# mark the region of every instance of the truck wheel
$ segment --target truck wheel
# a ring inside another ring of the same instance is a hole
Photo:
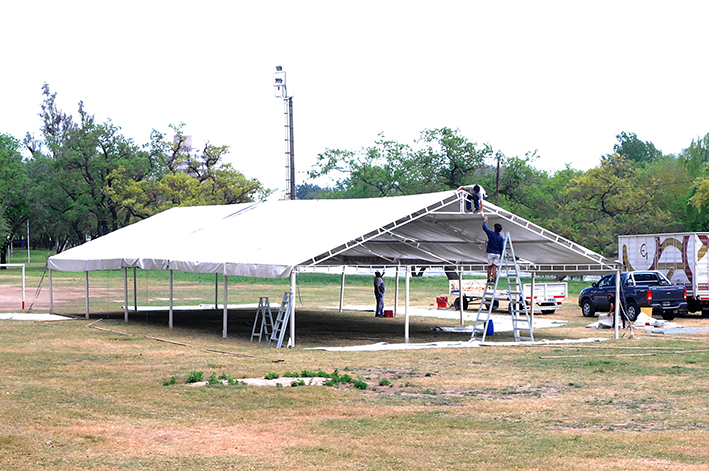
[[[627,303],[626,313],[628,318],[632,323],[636,320],[640,310],[638,306],[635,302],[631,301]]]
[[[595,313],[592,303],[588,299],[584,299],[581,305],[582,313],[584,317],[593,317]]]
[[[460,297],[459,297],[454,300],[454,307],[456,310],[460,310]],[[467,297],[463,297],[463,310],[467,310],[468,308],[469,302]]]
[[[662,319],[670,321],[676,318],[677,312],[675,311],[664,311],[662,314]]]
[[[494,300],[492,304],[493,310],[497,310],[499,306],[499,302],[498,300]],[[490,305],[489,302],[485,302],[483,305],[485,310],[489,310]]]

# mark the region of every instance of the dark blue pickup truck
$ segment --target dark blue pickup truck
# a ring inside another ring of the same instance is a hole
[[[666,277],[657,271],[635,271],[620,273],[620,281],[621,299],[629,320],[634,321],[643,308],[652,308],[652,315],[658,315],[667,320],[672,320],[681,311],[687,311],[686,292],[684,286],[672,285]],[[616,284],[616,274],[611,274],[603,277],[591,286],[582,290],[579,296],[579,304],[585,317],[592,317],[597,312],[608,312],[610,308],[609,295],[615,296]]]

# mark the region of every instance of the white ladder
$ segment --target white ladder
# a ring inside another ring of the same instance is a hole
[[[252,343],[257,337],[260,343],[263,335],[266,338],[270,338],[273,328],[273,318],[268,297],[259,297],[259,303],[252,331],[251,339]]]
[[[522,340],[534,341],[533,334],[533,319],[528,310],[524,297],[517,263],[509,232],[505,236],[501,258],[501,265],[497,272],[494,282],[487,284],[483,295],[471,336],[471,340],[477,340],[477,333],[481,334],[480,341],[485,341],[497,291],[500,273],[504,265],[508,282],[509,310],[511,317],[515,342]]]
[[[273,324],[273,328],[269,342],[269,347],[273,347],[275,342],[276,348],[281,348],[284,340],[285,333],[292,310],[293,301],[290,292],[285,292],[280,306],[279,311]]]

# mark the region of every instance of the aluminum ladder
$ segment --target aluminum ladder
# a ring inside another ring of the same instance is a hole
[[[284,340],[285,333],[292,310],[293,301],[290,295],[290,292],[285,292],[277,316],[273,323],[273,327],[269,342],[269,347],[273,347],[275,343],[276,348],[281,348]]]
[[[534,341],[533,334],[533,321],[525,302],[520,279],[518,266],[509,232],[505,236],[501,258],[501,265],[498,269],[496,278],[493,283],[487,283],[473,328],[471,340],[477,340],[477,334],[480,334],[480,341],[485,341],[495,300],[497,295],[500,273],[504,266],[508,282],[509,310],[511,317],[515,342],[522,340]]]
[[[269,297],[260,297],[257,311],[252,330],[251,339],[252,343],[256,337],[260,343],[263,335],[264,338],[270,338],[273,330],[273,325],[274,323],[269,301]]]

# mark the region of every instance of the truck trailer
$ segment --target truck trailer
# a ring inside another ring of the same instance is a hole
[[[624,271],[641,270],[658,270],[674,284],[682,285],[686,288],[687,296],[687,307],[690,312],[699,312],[709,316],[709,232],[686,232],[684,233],[646,234],[638,235],[621,235],[618,239],[619,258],[622,262]]]

